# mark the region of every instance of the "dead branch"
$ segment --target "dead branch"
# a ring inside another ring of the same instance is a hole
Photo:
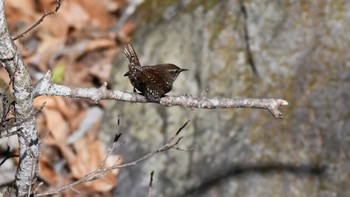
[[[15,116],[17,122],[22,122],[21,127],[21,135],[18,135],[19,151],[19,162],[14,183],[7,190],[4,196],[28,196],[30,187],[36,180],[38,169],[39,148],[38,145],[38,132],[35,123],[35,116],[31,115],[34,110],[33,101],[33,88],[31,79],[27,68],[21,56],[10,35],[4,12],[4,0],[0,0],[0,61],[12,80],[13,80],[12,85],[14,92],[13,94],[15,99]],[[25,142],[30,142],[29,144]]]
[[[143,96],[136,94],[114,90],[107,90],[106,84],[99,88],[81,88],[69,87],[56,84],[50,82],[51,74],[49,71],[33,88],[28,70],[20,54],[13,41],[23,37],[43,22],[44,18],[57,12],[60,7],[60,0],[56,0],[57,6],[55,10],[48,13],[45,11],[44,15],[34,24],[18,36],[11,38],[7,28],[6,19],[4,13],[4,0],[0,0],[0,61],[11,77],[12,85],[14,90],[16,121],[13,125],[8,125],[7,129],[8,133],[0,136],[0,138],[16,134],[18,135],[19,145],[19,163],[14,184],[8,188],[8,192],[4,196],[29,196],[32,184],[36,181],[38,170],[39,147],[38,146],[38,132],[35,123],[35,119],[33,101],[34,98],[42,95],[59,96],[63,96],[73,98],[85,98],[97,102],[103,99],[110,99],[127,102],[133,102],[146,103],[147,101]],[[228,98],[220,99],[195,98],[191,96],[179,95],[181,96],[167,96],[161,99],[159,104],[166,106],[180,106],[191,109],[198,108],[210,109],[217,108],[255,108],[264,109],[270,111],[275,118],[282,118],[282,113],[278,108],[283,105],[288,105],[287,101],[279,99]],[[110,167],[105,166],[106,161],[113,151],[120,136],[116,137],[112,147],[108,152],[98,169],[88,174],[79,180],[69,185],[58,188],[35,195],[42,196],[56,194],[67,189],[75,190],[74,187],[79,184],[99,179],[112,170],[135,165],[157,154],[171,149],[187,151],[191,149],[180,148],[179,144],[183,137],[178,135],[188,122],[186,122],[169,140],[166,144],[134,161],[124,164],[116,164]]]
[[[42,105],[26,118],[21,121],[12,122],[8,124],[4,127],[1,127],[0,130],[0,139],[5,137],[9,137],[13,135],[17,135],[20,129],[21,129],[21,125],[27,121],[31,118],[35,116],[36,116],[36,114],[44,108],[46,104],[46,102],[45,101]],[[6,134],[1,134],[1,133],[5,133]]]
[[[20,38],[24,37],[32,30],[36,27],[43,22],[44,18],[48,16],[56,13],[59,9],[61,5],[61,4],[60,0],[56,0],[57,5],[54,11],[47,13],[45,10],[44,13],[40,19],[35,22],[35,23],[22,33],[12,38],[13,41],[14,39],[14,41]]]
[[[101,178],[106,175],[106,173],[111,171],[117,169],[123,168],[136,165],[141,162],[146,160],[155,155],[169,150],[172,149],[177,149],[180,142],[183,138],[182,136],[178,136],[180,132],[176,132],[167,142],[166,144],[151,152],[145,155],[134,161],[124,164],[119,164],[121,165],[116,164],[110,167],[104,167],[105,163],[108,158],[112,153],[116,146],[117,141],[114,141],[110,149],[107,153],[105,158],[101,163],[98,169],[86,175],[82,178],[77,181],[65,186],[64,186],[48,191],[37,194],[34,195],[40,197],[38,196],[56,195],[65,190],[70,189],[74,189],[75,186],[84,183],[96,180]],[[181,127],[181,130],[186,126],[188,122],[187,122]],[[120,135],[117,135],[116,139],[119,139]]]
[[[198,108],[208,109],[221,108],[255,108],[268,110],[276,118],[282,118],[282,113],[279,109],[280,106],[288,105],[287,101],[280,99],[268,99],[246,98],[218,98],[214,99],[200,98],[195,98],[191,96],[183,95],[177,96],[167,96],[160,99],[160,104],[167,107],[174,106],[180,106],[191,109]],[[135,93],[124,92],[117,90],[109,90],[106,88],[107,84],[105,84],[99,88],[83,88],[71,87],[55,84],[50,82],[51,77],[51,73],[49,70],[46,75],[35,85],[34,92],[34,96],[37,97],[42,95],[57,96],[63,96],[73,98],[82,98],[89,99],[95,102],[105,99],[110,99],[127,102],[132,102],[145,103],[148,101],[143,96]]]

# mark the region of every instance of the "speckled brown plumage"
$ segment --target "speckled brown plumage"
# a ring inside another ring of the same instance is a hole
[[[174,82],[182,71],[186,71],[188,69],[182,69],[173,64],[159,64],[151,66],[141,66],[139,60],[135,51],[129,43],[125,48],[123,52],[129,61],[129,71],[123,75],[128,77],[131,83],[134,87],[134,93],[136,88],[142,95],[144,95],[148,101],[153,102],[159,102],[162,96],[171,91]]]

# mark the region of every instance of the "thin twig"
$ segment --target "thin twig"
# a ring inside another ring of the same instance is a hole
[[[107,160],[113,152],[117,146],[117,144],[118,140],[114,141],[113,141],[112,145],[107,152],[106,156],[100,164],[99,169],[102,169],[105,165]],[[122,134],[118,135],[118,134],[116,135],[120,137],[121,135]]]
[[[254,59],[254,57],[250,46],[250,42],[251,42],[249,37],[248,20],[248,16],[246,8],[244,4],[243,0],[240,0],[239,3],[240,3],[241,11],[243,15],[244,19],[243,26],[243,31],[245,44],[247,56],[247,60],[249,64],[252,69],[253,73],[257,76],[259,76]]]
[[[13,104],[14,98],[13,94],[9,91],[11,85],[13,81],[13,76],[11,76],[9,83],[5,89],[4,90],[2,94],[3,96],[2,100],[3,106],[3,111],[0,125],[4,125],[3,124],[6,120],[6,118],[10,110],[10,106]]]
[[[1,155],[6,157],[0,162],[0,166],[4,164],[7,159],[14,157],[18,157],[20,156],[16,154],[12,154],[10,150],[10,146],[8,144],[7,148],[8,149],[0,154]]]
[[[44,13],[40,19],[35,22],[35,23],[22,33],[12,38],[13,41],[14,39],[14,41],[18,39],[26,36],[27,34],[41,23],[43,22],[44,18],[50,15],[52,15],[56,13],[59,9],[61,5],[61,4],[60,0],[56,0],[57,5],[54,11],[47,13],[45,10]]]
[[[39,145],[41,145],[48,136],[50,132],[50,130],[45,130],[45,132],[41,138],[40,140],[39,138]]]
[[[151,197],[152,188],[153,178],[154,172],[153,170],[150,174],[150,179],[149,186],[148,197]]]
[[[192,147],[186,148],[176,147],[175,149],[179,151],[187,152],[195,150],[195,148],[193,145]]]
[[[177,136],[180,132],[181,132],[183,128],[185,128],[190,121],[190,119],[186,121],[183,125],[183,126],[180,127],[176,133]]]
[[[15,122],[12,124],[7,125],[6,127],[0,128],[0,133],[4,131],[8,131],[6,132],[8,133],[0,135],[0,139],[6,137],[10,137],[10,136],[18,134],[18,132],[21,128],[21,125],[25,122],[29,120],[32,116],[34,116],[45,107],[46,103],[47,102],[43,102],[41,106],[32,113],[26,118],[21,121],[17,122]]]
[[[177,149],[180,142],[183,138],[182,136],[178,136],[179,132],[176,132],[170,139],[167,143],[154,151],[151,152],[145,155],[134,161],[124,164],[120,164],[118,165],[116,164],[110,167],[101,168],[101,167],[98,168],[94,171],[86,175],[82,178],[68,185],[64,186],[48,191],[37,194],[34,196],[43,196],[59,194],[59,192],[63,191],[64,190],[71,189],[77,185],[87,182],[93,181],[94,180],[99,179],[104,176],[105,176],[106,173],[111,171],[117,169],[123,168],[136,165],[140,162],[141,162],[159,153],[170,150],[171,149]],[[102,162],[100,166],[104,166],[104,164],[102,165],[105,161],[104,159]],[[113,150],[114,144],[114,143],[113,143],[112,148]],[[108,153],[106,157],[109,157]]]
[[[35,188],[33,193],[34,195],[43,184],[43,182],[39,182],[38,186]]]

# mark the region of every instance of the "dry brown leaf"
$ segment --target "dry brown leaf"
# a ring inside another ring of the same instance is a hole
[[[59,12],[59,16],[60,14],[65,20],[69,26],[73,28],[78,30],[82,29],[85,25],[87,25],[90,19],[89,13],[77,2],[76,1],[68,0],[61,4],[61,8]]]
[[[28,22],[30,21],[34,21],[34,18],[36,15],[34,2],[32,1],[12,0],[11,1],[7,1],[5,4],[5,10],[8,23],[15,23],[19,21],[27,20]]]
[[[36,10],[40,10],[49,12],[55,10],[55,9],[57,5],[56,0],[39,0],[41,1],[36,0]],[[63,2],[62,0],[61,0],[61,6]]]
[[[56,110],[60,111],[65,118],[65,119],[69,120],[70,118],[75,117],[78,112],[80,111],[78,107],[75,103],[71,102],[70,103],[68,106],[67,102],[67,98],[59,97],[54,97],[57,103],[58,109]]]
[[[45,102],[46,102],[45,108],[41,110],[41,111],[44,116],[45,121],[39,119],[41,123],[42,124],[47,124],[46,125],[46,129],[50,131],[50,134],[58,144],[65,142],[69,134],[69,129],[68,124],[65,118],[64,119],[64,114],[69,114],[70,112],[69,113],[70,108],[67,107],[61,97],[57,97],[41,96],[43,97],[39,97],[34,100],[34,106],[36,107],[40,107],[44,101]],[[45,127],[41,124],[41,128]],[[38,116],[41,118],[43,117]]]
[[[100,39],[96,39],[89,42],[85,50],[86,53],[98,50],[107,49],[109,49],[115,47],[115,43],[114,40],[106,39],[102,38]]]
[[[64,52],[63,54],[68,57],[70,62],[75,62],[84,55],[86,55],[91,52],[95,51],[99,51],[109,49],[115,47],[115,43],[113,40],[101,38],[102,39],[88,40],[82,40],[77,43],[65,47]]]
[[[87,138],[81,139],[74,144],[74,147],[77,153],[77,159],[75,163],[70,166],[73,176],[77,178],[81,178],[87,174],[95,170],[98,166],[100,162],[101,160],[102,162],[101,155],[102,156],[106,154],[103,152],[102,155],[99,154],[103,151],[101,150],[101,145],[97,139],[93,139],[95,140],[89,142],[88,142]]]
[[[53,136],[57,143],[65,143],[69,134],[68,125],[62,115],[56,110],[48,109],[46,109],[42,111],[45,116],[47,124],[47,127],[50,132],[51,135]]]
[[[111,73],[111,69],[112,69],[109,61],[107,60],[102,60],[97,62],[96,62],[92,65],[89,71],[91,75],[98,77],[102,82],[104,82],[108,81],[110,73]]]
[[[48,65],[49,62],[56,52],[56,50],[60,50],[63,46],[64,40],[61,39],[63,38],[59,38],[43,34],[40,39],[42,39],[40,44],[34,55],[26,59],[26,62],[30,64],[35,65],[42,71],[47,71]]]
[[[35,11],[34,8],[34,2],[32,1],[28,1],[15,0],[11,1],[6,1],[5,6],[5,12],[7,21],[12,35],[16,35],[21,33],[31,25],[34,21],[37,16]],[[29,33],[32,34],[32,32]]]
[[[120,49],[110,49],[112,50],[108,50],[103,53],[104,54],[104,58],[101,58],[93,63],[90,67],[89,71],[91,75],[98,77],[102,82],[106,82],[108,81],[110,77],[110,73],[112,72],[112,66],[111,64],[112,60],[115,56],[119,50]]]
[[[55,184],[57,180],[57,176],[54,169],[53,168],[51,164],[52,164],[52,160],[46,155],[42,155],[40,156],[39,165],[39,174],[40,178],[44,180],[50,184],[50,185]]]
[[[74,103],[67,104],[66,98],[60,97],[45,96],[41,96],[35,99],[34,100],[34,106],[38,108],[39,107],[43,104],[42,103],[46,102],[45,108],[43,109],[54,109],[60,112],[65,119],[69,119],[76,116],[79,111],[79,110],[78,106],[74,105]]]
[[[125,0],[103,0],[99,1],[83,0],[66,0],[61,2],[61,7],[58,12],[45,18],[43,22],[23,38],[17,40],[16,42],[27,64],[36,66],[41,72],[46,72],[50,66],[61,64],[66,65],[63,84],[84,87],[91,87],[97,78],[102,82],[107,81],[111,72],[111,62],[119,48],[114,40],[118,39],[124,42],[129,42],[130,34],[135,28],[135,23],[127,21],[118,34],[110,30],[119,18],[115,13],[120,9],[126,7]],[[34,100],[35,107],[40,107],[44,101],[48,101],[46,106],[38,116],[37,122],[41,137],[49,130],[49,134],[45,139],[45,145],[51,148],[49,152],[43,151],[39,162],[40,168],[39,174],[42,178],[53,183],[50,187],[57,187],[57,185],[65,185],[97,169],[106,154],[104,145],[96,139],[96,134],[101,123],[95,124],[84,137],[74,144],[75,149],[67,145],[66,141],[73,131],[77,129],[85,115],[87,106],[92,106],[87,101],[73,100],[68,101],[64,98],[43,96]],[[40,1],[30,0],[26,1],[12,0],[5,4],[7,17],[11,31],[15,35],[21,33],[33,24],[44,14],[44,10],[51,13],[57,5],[54,1]],[[86,191],[103,192],[109,191],[117,185],[116,176],[118,169],[98,180],[78,187]],[[51,163],[64,158],[71,171],[71,175],[56,174]],[[120,157],[111,155],[105,166],[123,162]],[[7,72],[0,72],[0,76],[8,77]],[[65,194],[76,195],[69,192]]]
[[[69,167],[74,166],[74,165],[77,161],[77,157],[75,152],[65,143],[60,143],[62,144],[57,144],[61,152]]]
[[[79,179],[86,175],[88,173],[92,172],[97,169],[102,161],[105,157],[106,153],[105,146],[95,137],[91,142],[85,139],[80,140],[74,145],[77,153],[76,162],[70,166],[73,176]],[[115,187],[117,183],[115,175],[120,171],[117,170],[112,172],[108,172],[104,178],[97,180],[93,182],[86,183],[87,187],[92,187],[96,191],[101,192],[105,192],[109,191]],[[111,166],[114,164],[120,164],[123,160],[118,156],[111,156],[108,160],[106,164],[109,164],[106,166]]]
[[[9,84],[10,79],[8,74],[6,70],[2,67],[0,69],[0,78],[4,80],[5,82],[5,83]]]
[[[79,128],[80,124],[84,118],[86,114],[87,110],[80,110],[75,116],[70,118],[69,120],[70,124],[70,131],[72,132]]]
[[[55,38],[59,38],[62,42],[65,42],[67,39],[69,27],[68,21],[66,21],[66,19],[60,11],[59,13],[46,17],[42,24],[40,26],[40,34],[47,34]]]
[[[127,36],[127,35],[131,35],[131,33],[135,30],[136,26],[135,22],[133,21],[127,21],[121,29],[121,32]]]
[[[56,109],[57,107],[57,103],[55,97],[45,96],[41,96],[34,99],[34,107],[39,108],[45,101],[46,103],[44,110],[45,108]]]
[[[35,9],[35,6],[33,1],[14,0],[10,0],[12,1],[7,1],[5,5],[6,7],[4,8],[11,7],[20,11],[27,14],[31,14]]]
[[[90,18],[90,22],[89,20],[90,25],[94,27],[98,27],[104,30],[105,30],[110,27],[116,21],[115,18],[110,15],[103,6],[103,5],[100,1],[82,0],[76,0],[86,11],[89,14]]]
[[[65,72],[64,79],[64,83],[72,86],[85,87],[91,87],[92,85],[91,77],[89,75],[88,69],[86,66],[86,65],[79,63],[74,63],[74,65],[70,66],[68,66]]]
[[[117,169],[113,171],[106,174],[105,177],[104,177],[93,182],[91,182],[91,185],[94,191],[101,192],[106,192],[110,191],[117,186],[118,182],[117,178],[117,174],[119,173],[119,169]],[[117,156],[111,156],[111,160],[117,161],[116,162],[117,165],[122,164],[122,160],[121,157]],[[117,171],[117,173],[112,173],[116,171]],[[87,184],[88,186],[90,185],[88,184]]]
[[[108,12],[115,12],[121,9],[126,8],[127,4],[128,3],[124,0],[102,0],[104,1],[100,1],[103,6],[105,10],[108,10]]]

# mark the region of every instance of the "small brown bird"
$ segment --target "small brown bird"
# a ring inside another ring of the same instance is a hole
[[[135,51],[129,43],[124,49],[123,54],[128,58],[129,62],[129,71],[123,75],[128,77],[131,83],[134,87],[134,93],[136,90],[140,91],[142,95],[144,95],[147,100],[151,102],[155,102],[159,103],[160,99],[167,93],[171,91],[173,83],[177,78],[180,73],[189,69],[182,69],[173,64],[159,64],[151,66],[141,66],[139,60]]]

